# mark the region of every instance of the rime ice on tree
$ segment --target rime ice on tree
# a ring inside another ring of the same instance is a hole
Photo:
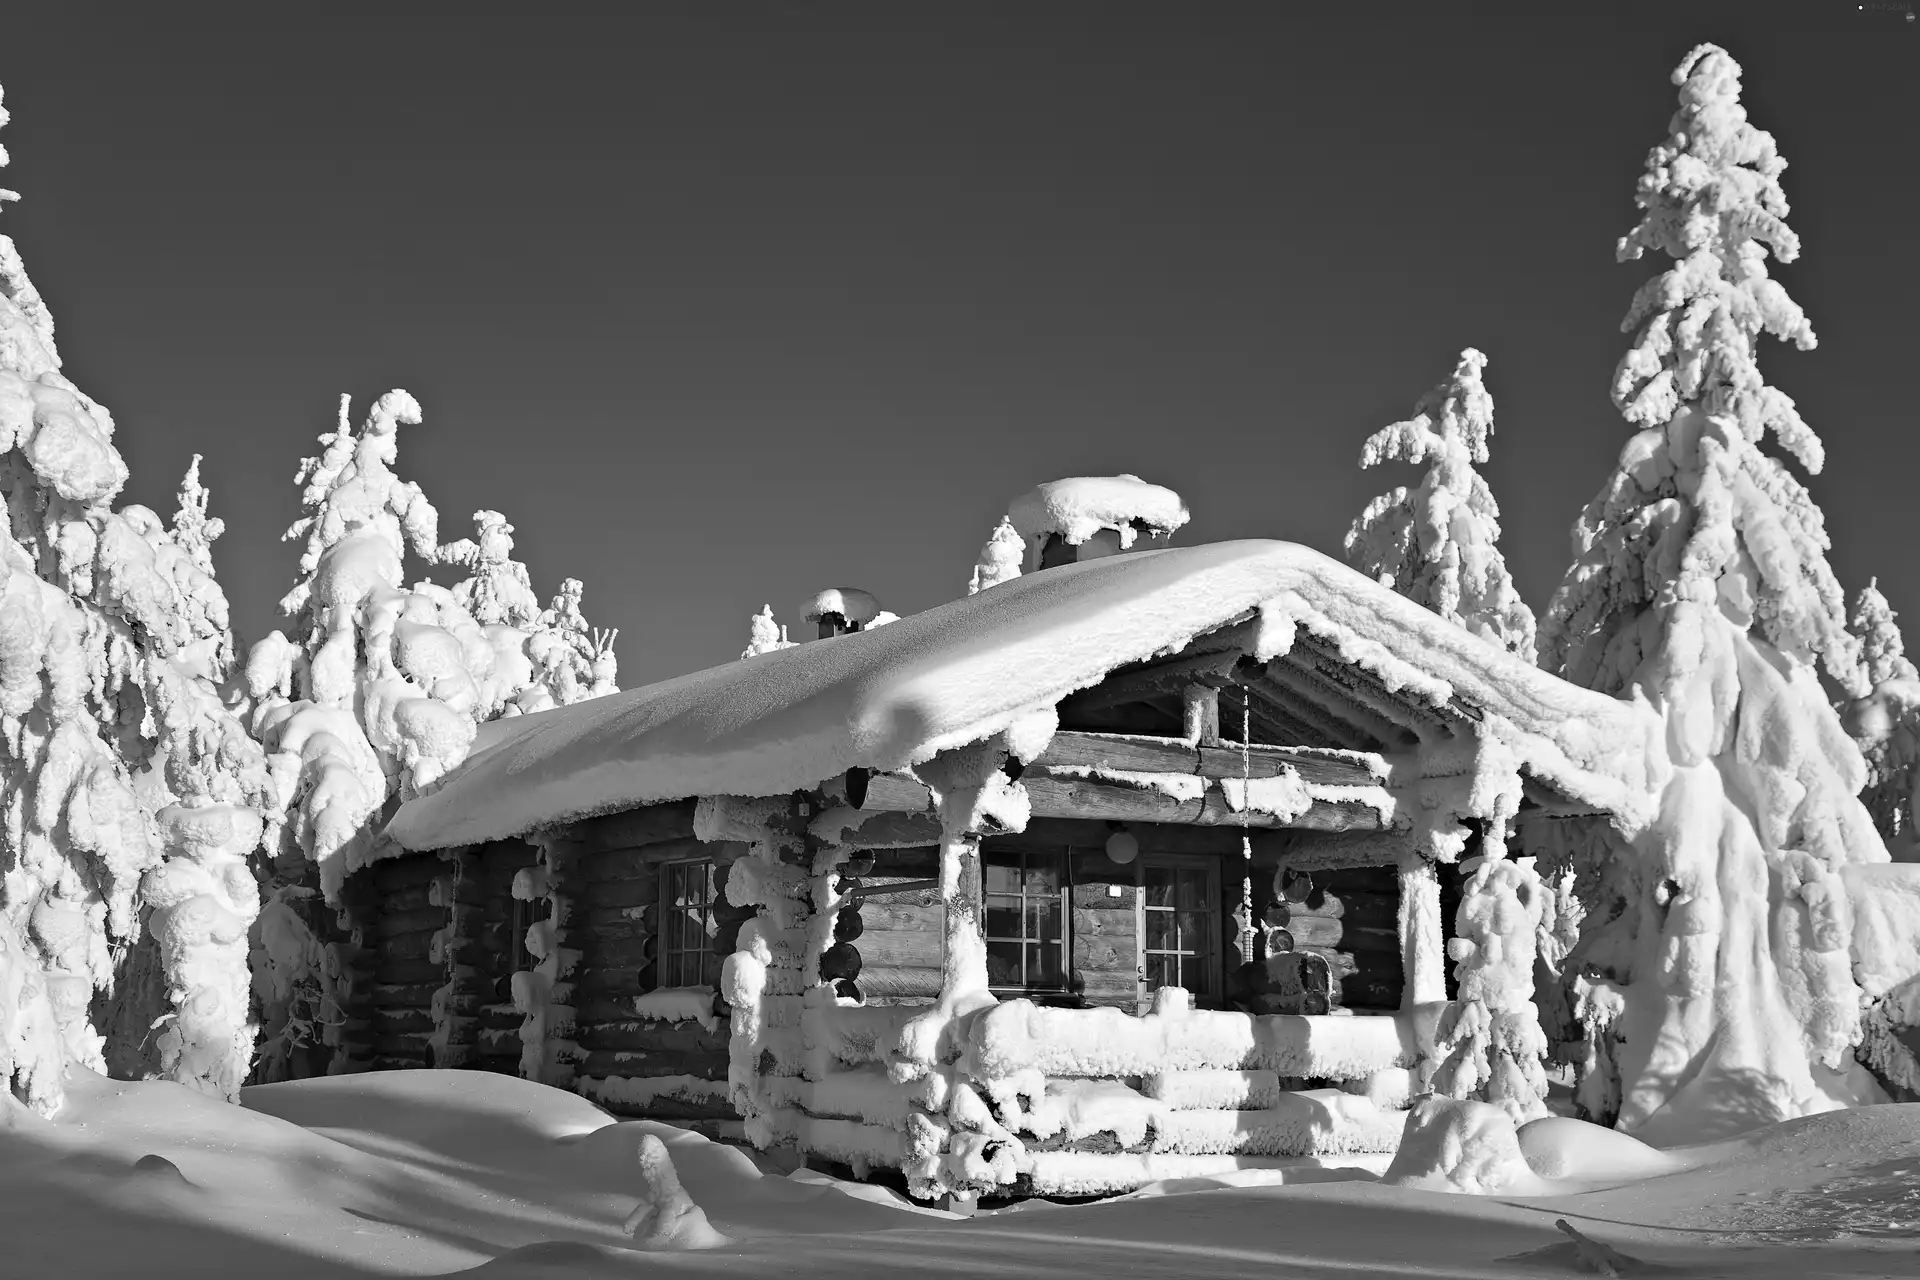
[[[741,655],[742,660],[782,649],[794,647],[794,643],[788,639],[785,627],[776,622],[769,603],[750,620],[750,634],[748,647]]]
[[[1612,477],[1574,525],[1575,558],[1542,623],[1542,664],[1600,692],[1644,697],[1664,719],[1671,770],[1658,821],[1583,888],[1591,922],[1569,963],[1594,975],[1575,984],[1595,1057],[1580,1094],[1590,1111],[1648,1135],[1706,1135],[1822,1108],[1824,1083],[1851,1066],[1849,1048],[1860,1038],[1860,992],[1849,969],[1850,924],[1840,870],[1888,857],[1857,796],[1866,772],[1818,683],[1816,661],[1853,694],[1865,694],[1820,512],[1802,484],[1760,445],[1768,432],[1811,473],[1822,465],[1821,444],[1788,397],[1763,382],[1753,357],[1762,331],[1809,350],[1816,340],[1805,316],[1765,270],[1768,253],[1788,262],[1798,255],[1772,137],[1747,123],[1736,63],[1719,47],[1695,48],[1673,74],[1681,96],[1668,140],[1652,150],[1636,196],[1645,217],[1618,245],[1622,261],[1655,248],[1675,262],[1639,290],[1622,327],[1637,334],[1614,379],[1614,403],[1636,428]]]
[[[969,595],[1020,576],[1026,549],[1024,540],[1010,518],[1003,516],[982,548],[968,587]]]
[[[1427,464],[1428,469],[1417,488],[1398,487],[1372,501],[1348,533],[1344,544],[1349,562],[1361,571],[1485,639],[1531,660],[1535,641],[1535,619],[1518,595],[1497,545],[1500,533],[1498,504],[1475,465],[1487,462],[1494,404],[1481,379],[1487,358],[1475,349],[1465,349],[1452,376],[1420,399],[1413,418],[1385,427],[1367,440],[1362,455],[1363,468],[1390,462]]]
[[[39,1111],[59,1106],[63,1065],[157,1072],[217,1096],[234,1097],[250,1053],[244,940],[258,901],[244,858],[257,839],[266,779],[260,754],[215,691],[231,661],[226,602],[213,578],[208,544],[220,534],[194,467],[182,489],[182,516],[172,532],[146,507],[110,508],[128,472],[112,442],[112,418],[61,374],[47,310],[27,279],[11,240],[0,236],[0,480],[12,519],[0,550],[0,734],[8,874],[0,891],[0,1023],[5,1023],[0,1072]],[[131,980],[143,966],[158,965],[153,986]]]
[[[1895,614],[1872,580],[1856,598],[1848,629],[1862,646],[1862,678],[1870,691],[1865,697],[1846,701],[1841,708],[1848,731],[1866,759],[1868,780],[1861,798],[1880,833],[1897,857],[1914,858],[1914,821],[1912,806],[1915,766],[1920,763],[1920,674],[1906,657]]]

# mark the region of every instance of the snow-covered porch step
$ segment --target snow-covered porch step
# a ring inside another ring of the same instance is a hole
[[[1274,1180],[1285,1180],[1285,1175],[1298,1172],[1305,1180],[1321,1169],[1356,1168],[1375,1175],[1385,1172],[1392,1155],[1311,1156],[1284,1158],[1236,1155],[1104,1154],[1064,1151],[1031,1154],[1024,1187],[1026,1194],[1037,1196],[1093,1196],[1125,1193],[1153,1183],[1198,1178],[1226,1178],[1254,1169],[1278,1175]]]

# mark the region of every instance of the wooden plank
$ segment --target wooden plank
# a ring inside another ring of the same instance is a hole
[[[1157,773],[1195,774],[1211,778],[1248,776],[1262,778],[1278,776],[1290,769],[1309,782],[1317,784],[1362,786],[1377,782],[1368,761],[1354,759],[1345,753],[1318,748],[1250,743],[1244,761],[1239,743],[1194,746],[1178,739],[1133,735],[1125,736],[1063,730],[1056,733],[1045,751],[1032,763],[1036,767],[1066,766]]]
[[[1354,694],[1309,665],[1282,658],[1269,663],[1265,669],[1264,684],[1291,696],[1295,713],[1304,715],[1307,707],[1317,708],[1321,714],[1351,727],[1347,734],[1386,747],[1411,745],[1419,740],[1414,728],[1364,705]]]

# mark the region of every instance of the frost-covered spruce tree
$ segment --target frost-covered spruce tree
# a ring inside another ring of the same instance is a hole
[[[192,470],[174,532],[144,507],[110,508],[128,473],[112,442],[112,417],[60,374],[51,321],[10,240],[0,236],[0,479],[9,517],[0,565],[0,776],[8,872],[0,886],[0,951],[17,970],[3,981],[17,1007],[0,1015],[14,1038],[0,1053],[0,1072],[41,1111],[58,1106],[60,1087],[52,1062],[165,1076],[218,1096],[234,1097],[250,1053],[244,938],[258,901],[243,857],[257,841],[265,778],[261,755],[216,691],[232,656],[226,602],[214,580],[208,546],[219,531]],[[57,1035],[52,1042],[17,1037],[31,1024]]]
[[[1860,1034],[1859,991],[1850,972],[1850,923],[1839,869],[1888,857],[1858,796],[1866,770],[1817,679],[1816,662],[1853,695],[1862,695],[1857,643],[1848,635],[1821,514],[1804,485],[1763,446],[1768,434],[1810,473],[1822,467],[1822,445],[1786,395],[1764,383],[1754,357],[1763,332],[1810,350],[1816,338],[1804,314],[1767,272],[1766,257],[1797,258],[1773,138],[1749,124],[1740,100],[1740,68],[1725,51],[1707,44],[1690,52],[1673,75],[1681,97],[1668,140],[1652,150],[1635,198],[1645,216],[1617,247],[1623,262],[1654,249],[1674,262],[1639,290],[1622,327],[1637,336],[1614,378],[1613,400],[1635,429],[1613,474],[1573,527],[1576,557],[1541,624],[1541,664],[1590,689],[1645,698],[1664,719],[1671,766],[1656,822],[1586,888],[1590,925],[1568,966],[1595,975],[1576,986],[1596,1054],[1578,1095],[1589,1112],[1651,1137],[1711,1134],[1815,1111]]]
[[[410,590],[402,585],[407,550],[429,565],[438,561],[437,514],[418,487],[395,476],[398,425],[420,422],[419,405],[405,391],[391,391],[375,402],[359,432],[353,431],[343,395],[338,430],[321,435],[322,452],[299,467],[303,514],[285,536],[304,539],[300,583],[279,603],[293,633],[272,632],[251,649],[245,670],[254,731],[268,754],[275,800],[263,835],[270,897],[254,939],[254,988],[265,1022],[259,1072],[268,1080],[304,1070],[298,1055],[326,1046],[332,1070],[347,1066],[341,999],[356,947],[351,921],[338,937],[312,899],[336,906],[347,874],[374,861],[377,830],[388,801],[402,799],[464,758],[478,724],[499,702],[490,685],[498,658],[486,635],[449,589],[425,582]]]
[[[1488,359],[1477,350],[1465,349],[1452,376],[1423,396],[1413,418],[1384,427],[1367,440],[1362,455],[1363,468],[1390,462],[1425,464],[1428,469],[1416,488],[1400,486],[1373,500],[1347,534],[1344,545],[1350,563],[1362,572],[1473,633],[1531,660],[1535,649],[1535,618],[1518,594],[1497,545],[1500,533],[1498,504],[1475,466],[1488,460],[1488,439],[1493,430],[1493,402],[1481,378]]]
[[[1004,515],[982,548],[968,586],[968,594],[973,595],[984,589],[1021,576],[1026,552],[1025,541],[1008,516]]]
[[[342,1025],[345,987],[359,953],[354,922],[323,910],[338,905],[346,876],[378,858],[377,836],[387,812],[463,760],[480,723],[613,688],[612,636],[591,632],[578,612],[579,584],[570,580],[553,609],[539,612],[524,566],[513,559],[512,526],[494,511],[476,513],[477,539],[437,544],[437,514],[418,486],[395,476],[398,426],[420,422],[420,407],[405,391],[391,391],[377,401],[356,433],[342,397],[338,430],[321,436],[322,452],[301,464],[303,514],[286,536],[304,539],[300,583],[280,602],[293,634],[275,631],[253,647],[245,670],[255,732],[268,752],[276,799],[262,840],[273,870],[254,950],[254,987],[265,1025],[261,1072],[267,1079],[303,1073],[317,1065],[305,1055],[325,1045],[331,1071],[349,1065]],[[408,553],[425,566],[456,565],[469,574],[450,588],[425,580],[403,586]]]
[[[1916,765],[1920,765],[1920,673],[1904,653],[1904,644],[1895,614],[1874,580],[1858,594],[1847,625],[1862,649],[1862,679],[1869,691],[1865,697],[1843,701],[1841,710],[1849,732],[1867,762],[1867,782],[1861,798],[1880,833],[1896,858],[1915,856],[1913,800]]]
[[[748,647],[741,655],[742,660],[795,646],[787,637],[787,628],[777,622],[769,604],[750,619],[750,634]]]

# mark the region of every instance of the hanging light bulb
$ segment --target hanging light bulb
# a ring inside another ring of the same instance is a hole
[[[1108,838],[1105,844],[1105,851],[1109,859],[1116,864],[1125,865],[1131,864],[1139,854],[1139,843],[1134,835],[1122,827],[1115,830]]]

